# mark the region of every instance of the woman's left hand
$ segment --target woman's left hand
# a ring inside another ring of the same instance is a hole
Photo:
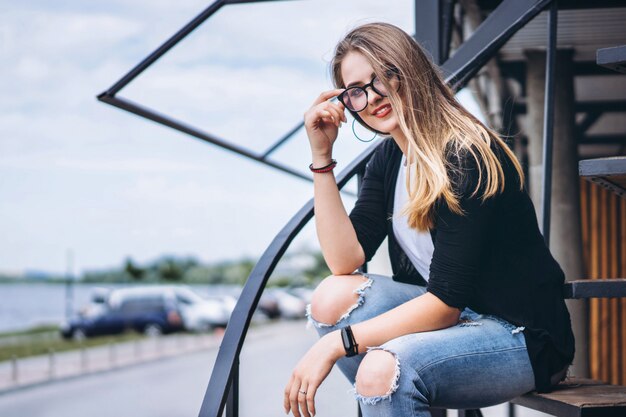
[[[284,407],[286,415],[291,411],[295,417],[301,417],[301,412],[303,417],[310,417],[316,415],[314,398],[318,388],[329,373],[336,361],[345,354],[339,331],[334,331],[324,336],[317,341],[300,360],[296,366],[286,387],[284,393]]]

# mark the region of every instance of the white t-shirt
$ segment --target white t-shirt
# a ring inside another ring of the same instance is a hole
[[[432,259],[434,248],[431,236],[429,232],[421,232],[411,228],[408,225],[407,216],[401,214],[402,210],[408,201],[408,191],[406,185],[406,157],[403,155],[398,175],[394,197],[394,209],[392,222],[394,234],[400,246],[405,252],[416,269],[426,281],[428,281],[430,264]]]

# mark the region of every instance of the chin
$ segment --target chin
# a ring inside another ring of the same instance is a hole
[[[389,134],[391,132],[398,129],[399,125],[395,119],[396,118],[389,118],[391,119],[381,121],[379,120],[367,120],[366,123],[377,131],[382,132]]]

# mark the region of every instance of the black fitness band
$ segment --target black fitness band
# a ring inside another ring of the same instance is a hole
[[[346,352],[346,357],[350,357],[354,356],[358,354],[358,345],[356,342],[350,326],[349,325],[341,329],[341,335],[344,348]]]

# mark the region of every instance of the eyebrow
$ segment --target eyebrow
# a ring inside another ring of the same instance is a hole
[[[347,85],[346,88],[349,88],[358,84],[365,84],[365,82],[360,81],[356,81]],[[373,73],[372,71],[371,77],[373,78],[375,75],[374,71]]]

